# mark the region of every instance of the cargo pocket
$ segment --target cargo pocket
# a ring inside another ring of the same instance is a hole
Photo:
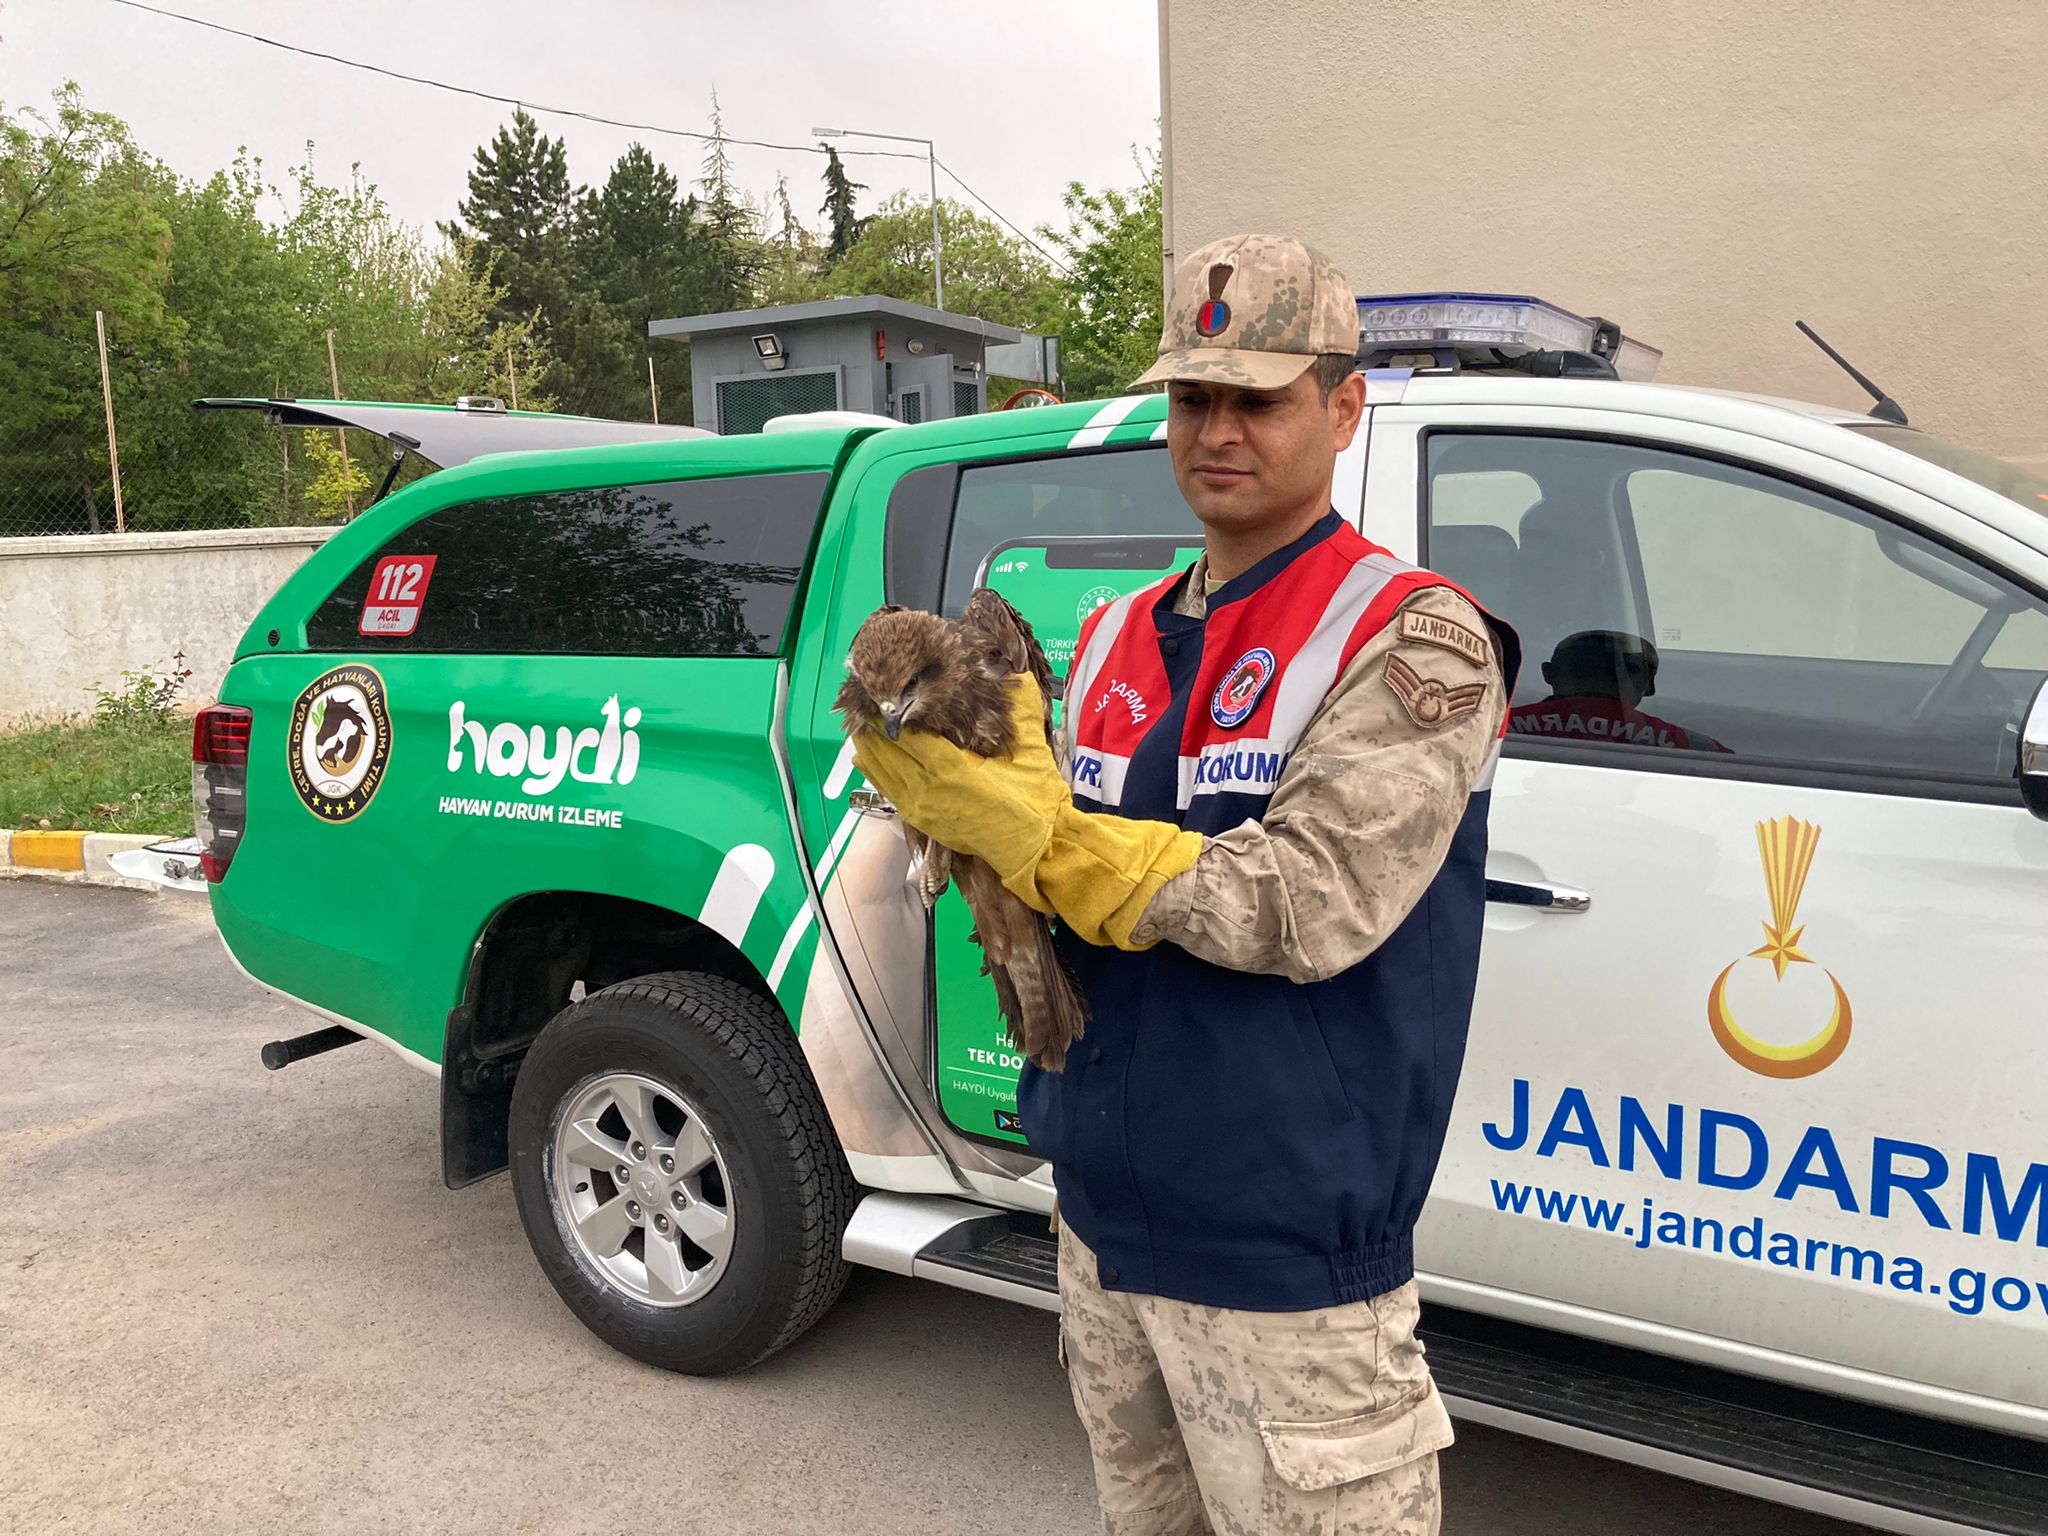
[[[1292,1489],[1308,1493],[1326,1490],[1384,1473],[1453,1443],[1450,1420],[1432,1381],[1422,1389],[1386,1407],[1361,1414],[1316,1423],[1261,1419],[1258,1428],[1275,1478]]]

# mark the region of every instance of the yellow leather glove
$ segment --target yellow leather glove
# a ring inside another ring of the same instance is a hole
[[[1131,934],[1161,886],[1193,865],[1203,846],[1202,836],[1164,823],[1077,811],[1044,736],[1041,699],[1034,679],[1020,673],[1010,684],[1009,703],[1017,746],[1011,757],[982,757],[932,734],[911,730],[894,743],[870,729],[856,737],[854,763],[894,805],[907,824],[949,849],[984,859],[1012,893],[1038,911],[1056,914],[1077,936],[1092,944],[1136,950]]]

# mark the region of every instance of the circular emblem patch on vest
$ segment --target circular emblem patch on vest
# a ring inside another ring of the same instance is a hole
[[[294,703],[287,733],[288,769],[293,786],[305,806],[324,821],[349,822],[369,804],[384,779],[392,741],[384,684],[376,670],[364,665],[346,665],[327,672],[308,685]]]
[[[1230,669],[1219,684],[1212,699],[1212,719],[1225,729],[1236,727],[1252,714],[1260,696],[1275,671],[1275,660],[1270,650],[1259,646],[1245,653]]]
[[[1198,333],[1204,337],[1215,337],[1227,328],[1230,322],[1230,310],[1228,304],[1219,297],[1204,302],[1198,311],[1196,326]]]

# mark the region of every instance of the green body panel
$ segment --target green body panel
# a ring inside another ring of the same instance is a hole
[[[250,624],[220,698],[252,710],[246,832],[225,880],[211,889],[216,919],[233,955],[257,980],[374,1032],[429,1064],[440,1061],[448,1013],[461,1002],[474,946],[496,913],[525,894],[574,890],[638,900],[705,921],[736,943],[797,1021],[819,937],[798,860],[824,886],[854,824],[847,797],[857,784],[831,703],[855,629],[883,599],[883,545],[889,494],[904,473],[931,464],[983,461],[1153,440],[1165,409],[1158,397],[1109,410],[1091,403],[885,429],[854,428],[487,456],[416,481],[341,530],[291,577]],[[330,591],[404,526],[443,508],[478,499],[717,476],[811,470],[835,474],[778,658],[644,658],[306,650],[306,620]],[[289,776],[288,722],[296,699],[318,676],[352,662],[374,668],[384,687],[391,743],[381,786],[353,819],[331,823],[303,803]],[[961,1129],[1010,1141],[990,1111],[1013,1108],[1016,1066],[1001,1050],[1001,1025],[956,895],[937,914],[938,1044],[942,1103]],[[630,782],[562,781],[535,794],[484,766],[459,721],[540,729],[544,743],[604,725],[603,706],[615,699],[617,716],[637,708],[638,768]],[[1126,591],[1158,573],[1018,570],[993,578],[1041,628],[1065,666],[1084,593],[1108,583]],[[776,753],[784,744],[798,821],[792,828]]]
[[[1014,1127],[1016,1082],[1023,1063],[1010,1044],[998,1013],[993,986],[982,970],[979,948],[971,941],[972,917],[957,891],[949,890],[935,909],[934,981],[939,1028],[936,1080],[941,1108],[955,1128],[1020,1144],[1024,1138]],[[990,563],[986,584],[1002,594],[1030,622],[1056,673],[1063,677],[1070,668],[1081,626],[1093,609],[1159,579],[1162,569],[1049,567],[1042,544],[1001,551]],[[1163,565],[1174,570],[1190,564],[1202,551],[1196,543],[1160,553]]]
[[[820,539],[810,609],[794,654],[789,731],[805,844],[818,853],[835,854],[851,827],[847,799],[859,776],[832,772],[844,744],[837,717],[830,711],[853,635],[884,597],[884,538],[889,495],[901,477],[933,464],[966,464],[1068,451],[1099,417],[1100,404],[1014,412],[883,432],[862,442],[845,466]],[[1018,1060],[1008,1048],[991,985],[981,973],[982,954],[968,936],[972,924],[956,891],[946,893],[934,914],[935,1070],[941,1108],[956,1128],[979,1137],[1021,1144],[1013,1128]],[[1093,587],[1114,582],[1119,592],[1156,581],[1159,571],[1032,571],[990,574],[992,583],[1013,597],[1052,649],[1069,657],[1080,623],[1079,598]],[[1120,446],[1151,441],[1164,417],[1164,397],[1147,397],[1104,438],[1090,434],[1079,446]],[[830,883],[831,860],[818,864],[821,887]]]
[[[441,508],[481,498],[737,474],[834,468],[859,433],[836,431],[489,456],[416,482],[340,531],[291,577],[254,620],[222,685],[221,701],[251,709],[247,830],[225,880],[211,889],[215,915],[233,956],[258,980],[369,1029],[432,1064],[441,1057],[448,1012],[460,1002],[473,945],[495,913],[524,894],[580,890],[640,900],[695,918],[733,849],[767,879],[750,921],[728,936],[768,976],[785,936],[806,915],[806,899],[771,743],[784,664],[779,658],[654,658],[305,651],[305,619],[329,592],[398,530]],[[382,786],[359,815],[328,825],[301,801],[289,778],[288,721],[299,692],[324,672],[353,661],[369,665],[383,680],[392,736]],[[616,696],[620,711],[638,707],[639,768],[630,783],[563,782],[543,794],[526,794],[522,778],[477,771],[471,745],[453,746],[450,709],[459,700],[469,721],[541,728],[545,741],[605,725],[602,707]],[[802,588],[787,634],[802,627]],[[616,813],[618,826],[584,824]]]
[[[247,832],[224,881],[212,888],[216,918],[233,954],[259,980],[372,1030],[432,1063],[440,1060],[448,1012],[461,1001],[472,946],[496,912],[516,898],[537,891],[582,891],[631,898],[697,918],[730,848],[757,845],[772,861],[773,873],[746,928],[728,935],[766,975],[782,935],[803,909],[804,896],[769,742],[780,663],[774,659],[527,658],[414,654],[368,657],[386,690],[392,741],[383,784],[359,816],[328,825],[302,803],[288,778],[288,718],[301,689],[338,663],[332,655],[252,657],[233,668],[225,697],[252,710]],[[451,770],[450,706],[460,700],[468,720],[574,731],[602,725],[601,706],[612,696],[640,710],[638,768],[630,784],[565,781],[548,794],[528,795],[522,777],[480,772],[466,739]]]

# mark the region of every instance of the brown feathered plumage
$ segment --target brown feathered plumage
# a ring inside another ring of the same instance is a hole
[[[1007,756],[1015,749],[1007,699],[1008,680],[1019,672],[1033,676],[1044,699],[1043,728],[1051,742],[1052,671],[1027,622],[998,593],[984,587],[974,592],[958,622],[890,605],[879,609],[862,625],[848,654],[848,676],[834,703],[849,736],[869,726],[894,739],[905,729],[928,731],[981,756]],[[1053,949],[1050,922],[1008,891],[986,862],[939,846],[906,822],[905,836],[919,865],[919,890],[926,907],[935,904],[949,882],[957,883],[974,919],[974,931],[1013,1043],[1045,1071],[1062,1071],[1067,1047],[1083,1033],[1088,1015],[1085,1001]]]

